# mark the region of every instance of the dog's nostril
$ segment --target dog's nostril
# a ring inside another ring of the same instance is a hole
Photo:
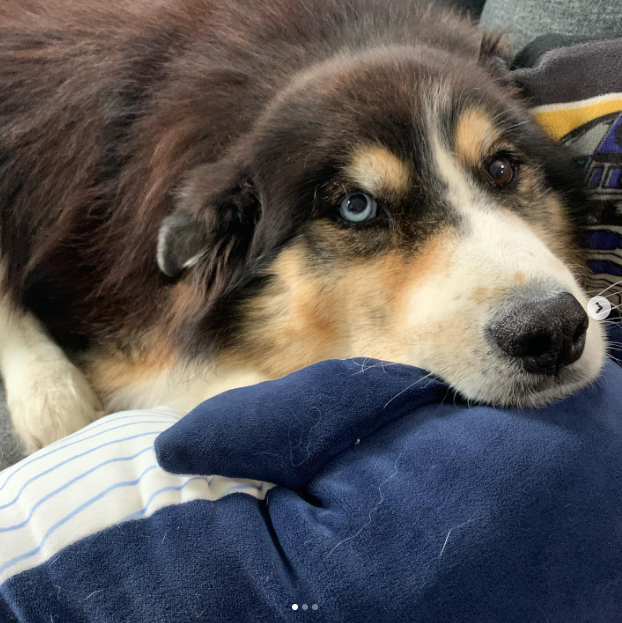
[[[553,343],[552,345],[553,340],[550,334],[541,333],[531,336],[528,335],[525,339],[524,346],[524,356],[538,357],[544,355],[552,349]]]
[[[578,300],[568,292],[551,297],[537,297],[523,293],[496,315],[488,329],[491,340],[507,355],[520,362],[525,371],[536,374],[554,374],[562,368],[578,360],[584,350],[589,319]]]
[[[573,342],[577,342],[585,337],[589,323],[587,316],[585,316],[584,320],[578,325],[576,330],[573,336]]]

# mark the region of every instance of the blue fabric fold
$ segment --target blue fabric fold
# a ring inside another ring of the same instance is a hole
[[[284,378],[226,392],[202,404],[156,440],[156,450],[159,464],[169,472],[182,474],[209,474],[262,480],[294,489],[304,486],[328,462],[347,448],[364,439],[385,424],[412,412],[414,406],[421,407],[449,396],[449,387],[419,368],[368,359],[351,360],[329,360],[308,367]]]

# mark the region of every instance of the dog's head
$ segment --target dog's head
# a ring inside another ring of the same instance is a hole
[[[191,172],[178,194],[178,210],[164,222],[159,236],[158,263],[165,274],[182,279],[173,287],[172,315],[194,355],[217,346],[221,353],[272,378],[322,359],[364,356],[421,366],[444,379],[467,398],[499,404],[536,404],[555,399],[595,379],[604,361],[604,342],[600,326],[585,314],[586,298],[577,280],[581,262],[578,240],[582,206],[577,173],[559,146],[550,142],[530,118],[493,53],[454,54],[425,47],[376,48],[324,62],[299,75],[272,100],[249,134],[241,138],[220,161],[203,165]]]

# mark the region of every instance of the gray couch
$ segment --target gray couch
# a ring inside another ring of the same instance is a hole
[[[19,442],[13,434],[10,418],[6,405],[4,388],[0,382],[0,470],[13,464],[23,457],[23,452]]]

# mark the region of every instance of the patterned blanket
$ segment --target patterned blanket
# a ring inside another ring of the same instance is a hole
[[[518,82],[534,102],[533,114],[550,135],[572,149],[584,172],[585,181],[593,200],[594,218],[588,234],[589,252],[588,268],[592,271],[587,285],[592,295],[604,294],[614,306],[622,304],[622,70],[622,39],[580,43],[566,42],[558,36],[551,36],[535,42],[530,48],[539,50],[535,58],[525,51],[518,58],[522,65],[525,60],[532,67],[517,69],[514,73]]]

